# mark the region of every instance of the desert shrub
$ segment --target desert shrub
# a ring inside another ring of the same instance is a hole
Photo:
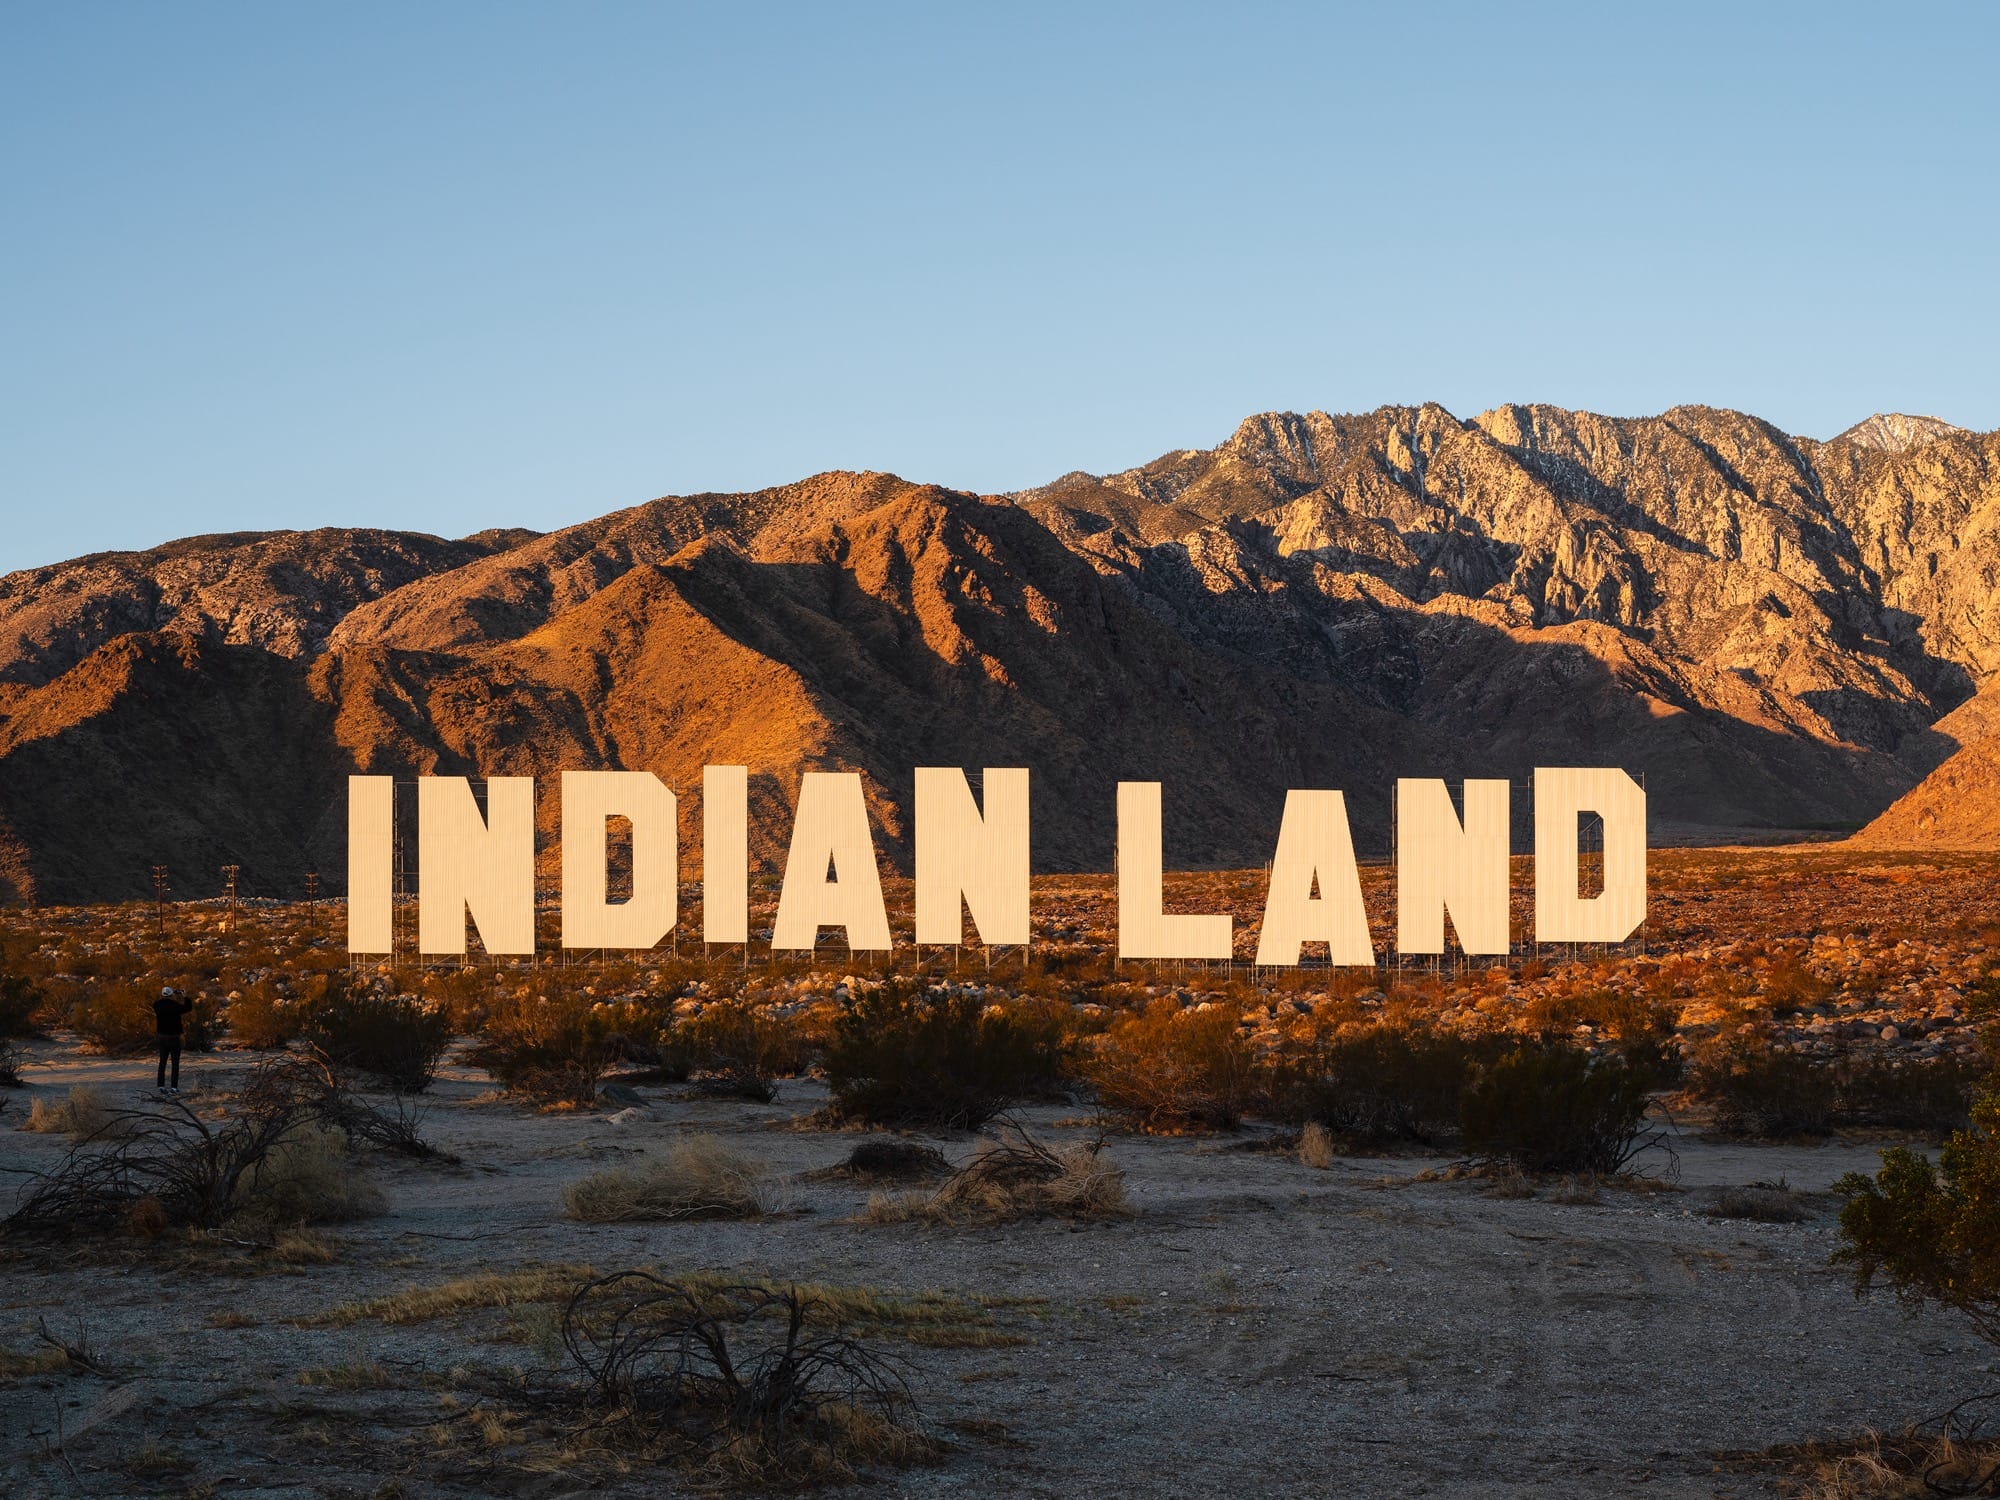
[[[1860,1173],[1848,1173],[1834,1187],[1846,1200],[1839,1217],[1842,1243],[1833,1260],[1854,1269],[1856,1295],[1865,1295],[1881,1280],[1912,1308],[1929,1300],[1964,1314],[1983,1338],[2000,1345],[2000,1080],[1994,1080],[1974,1104],[1971,1126],[1952,1135],[1935,1163],[1920,1152],[1900,1147],[1883,1152],[1881,1170],[1872,1178]]]
[[[823,1310],[810,1289],[665,1280],[646,1272],[626,1272],[590,1281],[576,1291],[561,1317],[560,1340],[584,1382],[582,1442],[613,1445],[617,1454],[674,1459],[712,1481],[759,1489],[855,1479],[862,1463],[906,1464],[935,1456],[940,1446],[923,1433],[916,1405],[899,1369],[855,1340],[827,1328]]]
[[[1372,1141],[1409,1141],[1432,1146],[1457,1130],[1462,1094],[1482,1059],[1497,1052],[1496,1042],[1468,1039],[1417,1024],[1384,1024],[1343,1030],[1303,1048],[1282,1054],[1272,1065],[1268,1088],[1274,1117],[1292,1124],[1315,1123],[1340,1134]]]
[[[1620,1041],[1633,1042],[1663,1038],[1673,1033],[1679,1012],[1678,1004],[1654,996],[1607,989],[1595,989],[1535,997],[1525,1006],[1522,1018],[1531,1029],[1547,1034],[1572,1032],[1577,1026],[1588,1025],[1601,1034]]]
[[[1819,1004],[1833,992],[1833,985],[1815,974],[1801,958],[1789,957],[1773,963],[1763,976],[1761,995],[1762,1002],[1776,1012],[1793,1011]]]
[[[675,1039],[685,1047],[695,1085],[705,1093],[769,1102],[776,1094],[775,1079],[802,1071],[807,1061],[803,1047],[784,1021],[740,999],[723,999],[709,1003],[699,1015],[676,1026]]]
[[[1101,1036],[1083,1068],[1104,1109],[1145,1130],[1219,1129],[1235,1126],[1255,1095],[1256,1071],[1247,1042],[1239,1035],[1236,1009],[1221,1005],[1183,1011],[1170,999],[1157,999],[1143,1014],[1121,1017]]]
[[[1493,1062],[1466,1091],[1461,1102],[1461,1129],[1467,1151],[1481,1157],[1510,1162],[1527,1172],[1615,1174],[1644,1146],[1642,1124],[1656,1076],[1645,1061],[1619,1055],[1592,1056],[1584,1049],[1560,1044],[1519,1047]]]
[[[423,1001],[407,995],[381,995],[354,988],[341,976],[330,976],[319,994],[299,1004],[298,1035],[339,1068],[374,1075],[402,1093],[419,1093],[430,1085],[452,1036],[448,1015]]]
[[[863,1215],[871,1223],[889,1223],[919,1220],[941,1223],[961,1218],[994,1221],[1028,1217],[1094,1219],[1121,1216],[1129,1212],[1121,1171],[1110,1163],[1100,1142],[1047,1147],[1015,1125],[979,1143],[970,1159],[932,1193],[877,1194],[871,1199]]]
[[[1772,1223],[1795,1223],[1807,1221],[1812,1216],[1806,1195],[1781,1181],[1775,1184],[1763,1183],[1721,1189],[1707,1211],[1709,1217]]]
[[[549,993],[493,999],[488,1012],[485,1033],[470,1055],[508,1090],[547,1104],[589,1105],[594,1099],[603,1076],[620,1051],[608,1009],[581,992],[557,987]]]
[[[1827,1060],[1772,1048],[1755,1038],[1739,1038],[1705,1058],[1694,1070],[1691,1081],[1695,1095],[1713,1103],[1717,1131],[1751,1137],[1823,1136],[1845,1126],[1862,1126],[1944,1133],[1966,1123],[1979,1073],[1969,1065],[1950,1058],[1898,1063],[1879,1057]]]
[[[225,1018],[232,1041],[244,1046],[263,1049],[282,1048],[297,1038],[305,1012],[298,1000],[284,994],[275,978],[268,976],[240,989],[228,1003]],[[319,976],[306,983],[306,992],[315,996],[324,995],[330,976]]]
[[[20,1071],[20,1066],[25,1055],[23,1050],[17,1043],[10,1041],[0,1041],[0,1088],[17,1088],[25,1085]]]
[[[944,1176],[950,1172],[949,1163],[936,1148],[909,1141],[869,1141],[855,1146],[841,1163],[827,1170],[825,1175],[843,1177],[863,1182],[909,1182]]]
[[[1747,1038],[1721,1049],[1697,1065],[1691,1081],[1695,1095],[1713,1104],[1715,1129],[1728,1134],[1762,1137],[1825,1135],[1833,1130],[1839,1110],[1839,1079],[1834,1069],[1803,1054],[1779,1051]]]
[[[760,1184],[766,1172],[763,1164],[710,1135],[690,1135],[674,1142],[663,1155],[632,1166],[619,1166],[588,1175],[565,1188],[565,1206],[569,1217],[585,1222],[664,1221],[755,1216],[764,1210]]]
[[[161,984],[148,979],[126,982],[106,982],[86,989],[71,1006],[69,1024],[82,1037],[109,1054],[145,1053],[156,1045],[156,1018],[152,1007],[160,995]],[[196,1008],[183,1018],[183,1049],[195,1052],[211,1051],[214,1040],[206,1001],[197,1001]]]
[[[341,1132],[309,1121],[281,1136],[243,1178],[234,1203],[232,1217],[271,1224],[313,1224],[345,1222],[381,1213],[386,1205],[383,1193],[357,1172]]]
[[[78,1084],[71,1086],[66,1097],[60,1101],[39,1097],[31,1101],[29,1116],[20,1128],[37,1133],[94,1137],[105,1131],[112,1123],[112,1114],[101,1091],[93,1085]]]
[[[1060,1039],[969,996],[926,995],[909,982],[893,982],[861,995],[842,1010],[824,1060],[835,1115],[846,1120],[875,1124],[955,1129],[977,1128],[1015,1102],[1057,1087],[1062,1054]]]
[[[1840,1080],[1840,1123],[1943,1134],[1967,1125],[1979,1082],[1979,1070],[1969,1064],[1949,1057],[1922,1061],[1908,1061],[1899,1066],[1879,1057],[1859,1061],[1844,1069]]]
[[[180,1225],[218,1230],[239,1216],[270,1219],[272,1200],[259,1188],[318,1171],[307,1155],[294,1155],[295,1175],[271,1164],[295,1134],[317,1123],[299,1104],[280,1095],[250,1091],[243,1106],[220,1120],[210,1120],[179,1099],[142,1109],[113,1110],[108,1128],[76,1145],[55,1168],[27,1179],[3,1228],[11,1234],[69,1234],[143,1228],[152,1233]]]
[[[0,1041],[30,1036],[36,1031],[40,1015],[47,1000],[45,990],[22,974],[0,974]]]

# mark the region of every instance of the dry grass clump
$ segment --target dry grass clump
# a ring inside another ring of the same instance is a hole
[[[1328,1170],[1334,1165],[1336,1154],[1332,1133],[1318,1121],[1308,1121],[1302,1129],[1297,1149],[1298,1157],[1302,1165],[1319,1170]]]
[[[1802,1223],[1812,1217],[1809,1195],[1791,1187],[1781,1180],[1776,1183],[1760,1183],[1721,1189],[1707,1211],[1708,1217],[1770,1223]]]
[[[112,1123],[112,1115],[101,1091],[93,1085],[78,1084],[71,1087],[66,1098],[60,1101],[39,1097],[32,1100],[28,1117],[19,1128],[30,1132],[93,1137],[105,1131]]]
[[[485,1272],[426,1287],[409,1287],[399,1292],[346,1304],[291,1320],[300,1327],[344,1327],[367,1319],[401,1327],[463,1312],[568,1301],[577,1288],[596,1274],[588,1264],[533,1265],[506,1272]]]
[[[1767,1457],[1783,1462],[1796,1475],[1786,1492],[1802,1500],[1934,1500],[1938,1498],[2000,1495],[2000,1439],[1979,1437],[1973,1425],[1948,1422],[1937,1432],[1912,1428],[1894,1436],[1871,1432],[1859,1441],[1813,1443],[1774,1449]]]
[[[386,1197],[377,1186],[357,1172],[344,1137],[336,1130],[310,1124],[281,1137],[253,1168],[240,1189],[239,1217],[279,1224],[297,1225],[347,1222],[380,1214],[386,1207]]]
[[[932,1193],[875,1194],[863,1212],[865,1221],[881,1224],[914,1221],[939,1223],[960,1219],[997,1221],[1028,1217],[1099,1219],[1131,1213],[1121,1171],[1107,1161],[1101,1142],[1047,1147],[1016,1127],[1008,1127],[1001,1135],[981,1141],[968,1161]]]
[[[635,1166],[620,1166],[592,1174],[564,1188],[567,1216],[583,1222],[660,1222],[707,1218],[753,1217],[767,1210],[762,1185],[766,1172],[764,1164],[709,1135],[691,1135],[674,1142],[664,1155]]]

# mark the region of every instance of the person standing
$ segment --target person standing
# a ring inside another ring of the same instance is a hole
[[[183,1018],[194,1009],[194,1002],[172,986],[165,986],[154,1006],[159,1056],[156,1088],[178,1095],[178,1079],[182,1048]],[[171,1062],[171,1083],[169,1083],[169,1066]]]

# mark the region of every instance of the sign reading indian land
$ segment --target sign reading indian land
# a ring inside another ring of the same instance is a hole
[[[678,916],[679,821],[676,794],[649,771],[570,771],[561,774],[560,943],[566,949],[649,950],[675,930]],[[535,952],[534,778],[489,778],[483,812],[466,777],[418,779],[418,950],[425,955],[464,954],[468,913],[488,954],[523,955]],[[914,839],[915,942],[925,945],[961,945],[967,916],[982,943],[1024,946],[1030,939],[1029,772],[1023,768],[987,768],[981,805],[960,768],[915,770]],[[1618,943],[1636,931],[1646,915],[1646,794],[1623,769],[1538,768],[1534,774],[1534,935],[1537,942]],[[1401,779],[1396,794],[1397,952],[1416,955],[1444,953],[1447,915],[1467,955],[1509,952],[1510,786],[1506,780],[1465,780],[1461,813],[1443,779]],[[892,937],[859,773],[803,772],[771,941],[774,951],[811,951],[825,929],[840,929],[852,950],[889,950]],[[1255,952],[1258,965],[1297,966],[1307,944],[1324,943],[1333,965],[1376,963],[1343,792],[1293,789],[1286,795]],[[1229,959],[1234,951],[1232,916],[1165,912],[1160,783],[1120,782],[1117,788],[1118,957],[1140,959]],[[749,942],[748,768],[709,765],[702,780],[703,940],[724,945]],[[350,778],[348,950],[359,955],[393,951],[395,781],[384,775]],[[1580,893],[1580,814],[1602,821],[1602,885],[1592,896]],[[630,894],[611,899],[612,820],[630,826]]]

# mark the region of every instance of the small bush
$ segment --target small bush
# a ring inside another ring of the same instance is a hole
[[[801,1072],[807,1061],[802,1047],[783,1021],[741,999],[723,999],[708,1004],[698,1016],[675,1027],[674,1038],[685,1048],[696,1086],[705,1093],[769,1103],[776,1095],[775,1079]]]
[[[282,1048],[297,1039],[304,1014],[297,1000],[284,994],[274,978],[267,977],[245,987],[229,1002],[225,1018],[231,1039],[242,1046],[263,1049]],[[323,993],[328,980],[324,976],[308,983],[313,990]]]
[[[298,1035],[327,1057],[336,1067],[374,1075],[402,1093],[419,1093],[429,1086],[452,1037],[449,1018],[443,1011],[411,996],[373,994],[350,987],[341,976],[330,976],[320,994],[301,1004]]]
[[[1122,1017],[1101,1036],[1084,1069],[1104,1108],[1144,1130],[1228,1129],[1237,1123],[1255,1095],[1256,1071],[1247,1042],[1238,1034],[1238,1011],[1227,1004],[1183,1012],[1173,1000],[1161,997],[1141,1015]]]
[[[584,1379],[588,1414],[576,1436],[583,1444],[610,1444],[618,1455],[674,1458],[709,1482],[759,1490],[854,1480],[862,1463],[908,1464],[938,1455],[941,1446],[924,1434],[914,1400],[899,1369],[858,1342],[826,1328],[825,1311],[810,1289],[667,1281],[645,1272],[625,1272],[590,1282],[576,1292],[561,1317],[560,1341]]]
[[[1404,1141],[1433,1146],[1456,1130],[1462,1095],[1482,1059],[1497,1050],[1492,1042],[1477,1042],[1415,1024],[1383,1024],[1344,1030],[1330,1039],[1283,1057],[1273,1065],[1269,1087],[1273,1115],[1287,1123],[1315,1123],[1337,1133],[1370,1141]]]
[[[763,1164],[708,1135],[694,1135],[675,1142],[663,1156],[635,1166],[620,1166],[589,1175],[564,1189],[567,1215],[583,1222],[669,1221],[703,1218],[751,1217],[765,1211],[760,1185],[765,1173]]]
[[[1865,1295],[1880,1279],[1911,1307],[1931,1300],[1965,1315],[1984,1339],[2000,1345],[2000,1079],[1996,1079],[1974,1104],[1971,1127],[1953,1134],[1935,1163],[1917,1151],[1899,1147],[1883,1152],[1881,1169],[1873,1178],[1854,1172],[1843,1177],[1834,1187],[1846,1200],[1839,1219],[1843,1243],[1832,1259],[1854,1269],[1856,1296]]]
[[[25,1085],[20,1072],[21,1063],[25,1054],[19,1045],[10,1041],[0,1041],[0,1088],[17,1088]]]
[[[31,1101],[29,1116],[20,1129],[45,1134],[65,1134],[83,1137],[93,1137],[107,1130],[113,1118],[101,1091],[92,1085],[79,1084],[71,1086],[66,1099],[59,1101],[38,1097]]]
[[[245,1177],[236,1198],[236,1216],[256,1222],[290,1225],[347,1222],[381,1213],[387,1204],[381,1191],[357,1172],[341,1133],[321,1126],[304,1125],[281,1137]]]
[[[1715,1129],[1727,1134],[1769,1138],[1826,1135],[1833,1129],[1839,1112],[1839,1079],[1834,1069],[1802,1054],[1776,1051],[1752,1041],[1735,1042],[1696,1068],[1692,1082],[1696,1095],[1713,1102]]]
[[[1054,1089],[1059,1082],[1062,1051],[1059,1038],[968,996],[922,995],[912,983],[893,982],[863,995],[843,1009],[824,1059],[835,1115],[848,1121],[951,1130],[977,1128],[1017,1101]]]
[[[15,974],[0,975],[0,1041],[32,1036],[38,1028],[39,1018],[47,998],[40,986],[23,976]]]
[[[546,1104],[587,1106],[594,1101],[603,1076],[619,1053],[608,1010],[583,993],[555,988],[552,993],[493,1000],[488,1012],[485,1035],[472,1052],[473,1060],[493,1074],[507,1090]]]
[[[89,989],[72,1004],[69,1018],[71,1027],[86,1040],[110,1054],[140,1054],[155,1048],[157,1024],[153,1006],[160,994],[160,985],[149,978],[127,982],[106,982]],[[183,1018],[183,1048],[194,1053],[212,1050],[214,1041],[206,1002],[198,1001],[195,1009]]]
[[[1511,1162],[1526,1172],[1616,1174],[1643,1145],[1641,1126],[1655,1074],[1645,1063],[1617,1055],[1594,1059],[1580,1047],[1552,1045],[1522,1047],[1496,1060],[1466,1092],[1461,1104],[1461,1128],[1467,1150],[1480,1157]]]
[[[1966,1124],[1977,1079],[1976,1069],[1950,1058],[1896,1064],[1885,1058],[1822,1060],[1800,1053],[1776,1050],[1754,1038],[1738,1038],[1696,1067],[1691,1081],[1696,1095],[1713,1103],[1717,1131],[1754,1138],[1821,1137],[1839,1128],[1857,1126],[1944,1133]]]
[[[913,1142],[899,1141],[871,1141],[855,1146],[844,1161],[825,1174],[865,1182],[909,1182],[944,1176],[950,1171],[949,1162],[934,1148]]]

